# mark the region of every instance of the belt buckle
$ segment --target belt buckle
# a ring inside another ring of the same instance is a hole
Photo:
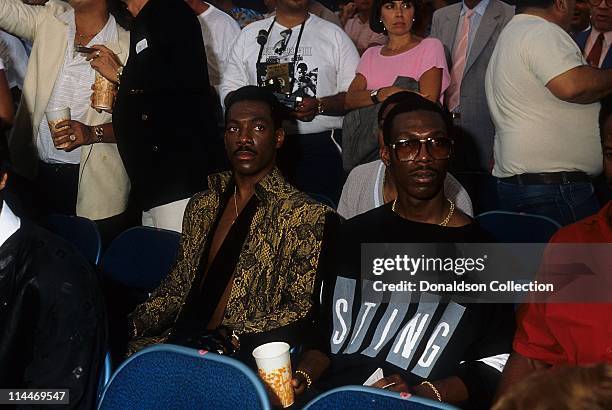
[[[461,118],[461,113],[459,112],[453,112],[451,113],[451,117],[453,120],[457,120]]]

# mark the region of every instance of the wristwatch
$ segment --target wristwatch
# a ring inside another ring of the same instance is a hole
[[[317,111],[317,115],[322,115],[324,112],[324,108],[323,103],[321,99],[319,99],[318,102]]]
[[[103,127],[101,126],[95,126],[93,129],[96,136],[96,140],[95,143],[101,143],[103,139],[104,133]]]
[[[370,93],[370,97],[374,104],[376,104],[380,103],[380,100],[378,98],[378,94],[380,90],[378,89],[374,90],[373,89]]]

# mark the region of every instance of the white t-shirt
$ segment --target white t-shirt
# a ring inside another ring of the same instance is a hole
[[[488,67],[485,82],[487,100],[496,130],[494,145],[495,166],[492,174],[497,177],[508,177],[516,174],[570,171],[582,171],[594,176],[600,173],[602,168],[602,156],[598,126],[599,103],[589,104],[574,104],[559,99],[545,86],[550,80],[576,67],[586,64],[580,50],[570,36],[558,26],[539,17],[522,14],[514,17],[500,35]]]
[[[7,79],[10,89],[16,86],[20,89],[23,89],[23,83],[25,78],[29,59],[28,54],[24,45],[18,38],[10,34],[0,30],[0,42],[7,46],[6,69]]]
[[[320,98],[346,92],[353,78],[359,59],[358,53],[353,43],[340,27],[311,14],[305,23],[297,54],[297,61],[289,71],[290,75],[294,75],[293,93],[298,96]],[[257,63],[260,46],[256,41],[260,30],[270,30],[274,17],[252,23],[244,28],[234,45],[230,58],[226,75],[221,87],[222,102],[228,93],[246,85],[258,85]],[[275,22],[269,35],[262,54],[260,69],[265,77],[267,63],[271,65],[275,59],[279,64],[292,63],[300,31],[301,24],[290,30]],[[343,117],[317,115],[313,121],[287,124],[284,129],[290,134],[297,133],[301,134],[316,133],[341,128]]]
[[[5,76],[7,70],[10,65],[10,54],[8,48],[8,46],[0,36],[0,68],[1,70],[5,70]]]
[[[198,16],[201,28],[206,53],[210,83],[213,87],[218,88],[222,81],[223,76],[225,72],[230,52],[233,44],[240,33],[240,28],[237,22],[226,13],[207,3],[210,6],[208,10]]]

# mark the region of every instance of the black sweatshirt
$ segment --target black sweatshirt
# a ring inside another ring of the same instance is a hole
[[[489,237],[474,223],[458,228],[445,227],[409,221],[400,217],[392,211],[389,204],[348,220],[342,227],[336,246],[336,252],[323,285],[323,303],[318,313],[319,321],[314,325],[318,335],[313,343],[328,354],[332,361],[331,367],[321,379],[318,388],[326,389],[349,384],[362,384],[379,366],[387,377],[397,373],[411,386],[418,385],[424,380],[435,381],[454,376],[459,377],[467,387],[470,398],[466,408],[488,408],[498,384],[501,374],[499,370],[479,360],[510,353],[515,326],[513,305],[481,304],[459,304],[431,294],[395,292],[389,302],[362,293],[360,262],[361,243],[467,243],[489,242]],[[503,365],[505,360],[503,356],[498,358]]]

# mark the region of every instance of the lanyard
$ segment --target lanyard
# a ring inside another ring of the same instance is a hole
[[[305,23],[308,18],[302,22],[295,47],[293,59],[293,71],[291,75],[290,88],[292,91],[294,86],[295,80],[295,75],[296,63],[298,55],[299,45],[300,45]],[[276,18],[275,16],[268,30],[268,36],[265,43],[261,45],[258,58],[257,65],[261,64],[262,53],[264,48],[267,44],[274,25],[276,22]]]

